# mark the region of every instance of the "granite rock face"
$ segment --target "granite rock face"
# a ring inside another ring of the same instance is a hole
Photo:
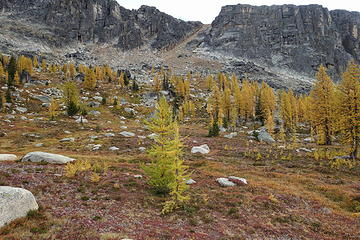
[[[212,50],[259,62],[267,66],[285,68],[313,77],[320,63],[329,68],[329,73],[337,80],[350,59],[360,60],[360,13],[340,10],[331,11],[319,5],[312,5],[300,6],[290,5],[256,6],[238,4],[223,7],[218,17],[212,22],[211,29],[202,36],[190,44],[199,47],[206,47]]]
[[[178,42],[201,26],[201,22],[187,22],[176,19],[160,11],[153,7],[143,6],[137,10],[129,10],[122,7],[114,0],[30,0],[26,1],[20,0],[5,0],[0,2],[0,12],[10,15],[10,19],[25,19],[33,23],[36,23],[47,26],[39,36],[35,33],[27,32],[30,37],[36,37],[41,38],[46,41],[50,46],[65,47],[73,43],[106,43],[114,45],[123,50],[133,49],[141,46],[145,44],[149,44],[154,48],[161,49],[169,47]]]

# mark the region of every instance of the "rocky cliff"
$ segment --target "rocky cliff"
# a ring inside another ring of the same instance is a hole
[[[137,10],[129,10],[122,7],[114,0],[5,0],[0,1],[0,12],[9,19],[26,21],[32,24],[39,24],[45,26],[46,31],[38,33],[34,33],[33,36],[46,41],[50,46],[65,47],[73,43],[109,43],[123,50],[135,49],[148,43],[152,48],[161,49],[169,47],[178,42],[202,25],[198,22],[187,22],[176,19],[152,7],[144,6]]]
[[[266,81],[275,88],[291,88],[298,92],[309,91],[317,69],[321,63],[327,67],[333,79],[339,79],[349,60],[354,59],[360,62],[360,13],[341,10],[330,11],[319,5],[297,6],[293,5],[269,6],[233,5],[223,7],[219,15],[210,26],[195,22],[186,22],[172,17],[152,7],[144,6],[137,10],[129,10],[122,7],[114,0],[0,0],[0,52],[7,53],[33,54],[42,55],[60,62],[71,61],[89,64],[106,64],[119,69],[127,69],[145,76],[143,70],[153,66],[169,66],[180,74],[190,71],[213,73],[220,71],[236,73],[241,78],[247,75],[251,80]]]
[[[224,6],[219,15],[213,22],[209,31],[190,43],[189,47],[197,47],[206,48],[226,54],[254,61],[265,66],[294,70],[299,73],[313,76],[320,63],[326,65],[334,78],[338,79],[341,73],[350,59],[360,60],[360,13],[337,10],[331,12],[319,5],[297,6],[293,5],[269,6],[255,6],[238,4],[240,5]]]

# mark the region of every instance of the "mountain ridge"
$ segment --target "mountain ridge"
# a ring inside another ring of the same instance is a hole
[[[317,4],[296,6],[292,5],[255,6],[241,4],[223,6],[220,13],[209,27],[199,22],[185,22],[160,11],[154,7],[143,5],[138,9],[130,10],[121,6],[114,0],[45,0],[39,1],[8,0],[0,2],[0,19],[3,23],[0,27],[0,52],[33,55],[41,55],[59,62],[73,61],[77,63],[96,64],[106,64],[119,69],[129,69],[140,78],[146,78],[145,71],[150,66],[164,66],[172,68],[179,74],[195,71],[207,74],[219,71],[235,73],[240,78],[247,77],[255,81],[265,81],[275,88],[290,88],[298,92],[308,91],[314,79],[315,73],[321,64],[326,66],[333,80],[339,80],[348,62],[353,59],[359,63],[360,50],[360,13],[343,10],[329,10]]]

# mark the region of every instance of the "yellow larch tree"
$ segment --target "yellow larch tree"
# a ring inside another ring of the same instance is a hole
[[[45,59],[42,59],[41,68],[42,68],[42,72],[46,72],[47,70],[47,64]]]
[[[118,78],[118,85],[122,90],[125,86],[124,77],[124,72],[121,72],[119,77]]]
[[[263,122],[267,121],[268,117],[269,117],[274,114],[276,107],[276,98],[275,94],[273,90],[267,83],[263,82],[262,81],[261,87],[259,93],[259,97],[260,117],[265,121]]]
[[[33,59],[33,66],[36,68],[40,67],[39,66],[39,64],[37,56],[34,56]]]
[[[14,77],[14,79],[15,85],[19,86],[20,84],[20,78],[18,72],[15,72]]]
[[[207,89],[207,90],[211,90],[214,83],[214,80],[212,75],[208,75],[205,80],[205,85]]]
[[[76,69],[73,63],[69,63],[69,72],[71,79],[74,79],[76,73]]]
[[[53,98],[52,97],[49,107],[49,116],[51,121],[55,120],[56,117],[58,113],[57,111],[59,110],[59,103]]]
[[[290,90],[287,92],[283,90],[281,90],[279,94],[280,102],[280,113],[283,123],[284,130],[290,132],[294,137],[297,129],[298,119],[298,111],[297,100],[292,90]]]
[[[316,78],[317,80],[310,94],[311,100],[311,111],[312,125],[314,128],[318,139],[318,143],[320,144],[331,145],[331,138],[333,134],[334,130],[335,116],[334,117],[335,111],[335,87],[333,82],[329,76],[326,72],[326,68],[321,65],[318,70],[316,74]]]
[[[88,68],[85,75],[84,82],[84,87],[88,89],[94,89],[96,87],[97,83],[95,72],[92,69]]]
[[[242,84],[242,88],[241,88],[239,104],[240,104],[239,109],[240,107],[240,115],[243,119],[248,120],[249,120],[253,119],[255,115],[256,97],[256,87],[252,84],[246,79],[245,79]]]
[[[161,83],[161,77],[159,75],[155,75],[153,81],[154,84],[153,88],[155,92],[160,92],[162,88]]]
[[[360,66],[353,61],[348,64],[347,70],[342,74],[342,79],[338,87],[337,116],[338,122],[337,120],[336,130],[339,131],[342,143],[347,144],[351,146],[351,154],[350,154],[353,159],[357,158],[359,154],[360,134]]]

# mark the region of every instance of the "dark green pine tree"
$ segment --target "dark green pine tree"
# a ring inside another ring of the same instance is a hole
[[[17,64],[16,63],[17,61],[15,56],[11,56],[9,64],[7,68],[9,76],[8,79],[8,86],[13,86],[14,84],[14,78],[16,71]]]
[[[8,103],[12,103],[11,92],[10,88],[8,86],[5,97],[6,98],[6,102]]]
[[[125,86],[128,86],[130,82],[130,81],[126,73],[124,71],[124,82]]]

